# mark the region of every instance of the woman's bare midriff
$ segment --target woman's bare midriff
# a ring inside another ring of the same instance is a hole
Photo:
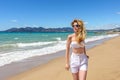
[[[84,52],[84,48],[72,48],[72,52],[76,53],[77,54],[85,53]]]

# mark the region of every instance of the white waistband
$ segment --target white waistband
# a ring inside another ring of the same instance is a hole
[[[84,53],[76,53],[72,52],[72,55],[81,56],[86,54]]]

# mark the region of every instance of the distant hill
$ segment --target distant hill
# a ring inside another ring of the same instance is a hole
[[[89,33],[89,31],[96,32],[105,32],[103,31],[108,32],[120,32],[120,27],[116,27],[118,28],[108,29],[101,29],[91,30],[87,30]]]
[[[13,28],[3,31],[6,32],[73,32],[73,29],[69,27],[61,28],[49,28],[37,27],[39,28],[35,27],[27,27],[23,28]]]
[[[71,27],[57,28],[50,28],[36,27],[27,27],[23,28],[11,28],[7,30],[3,31],[0,31],[1,32],[73,32],[73,29]],[[91,30],[87,30],[87,32],[92,32],[90,31],[95,32],[120,32],[120,27],[112,29],[109,29],[105,30],[107,29],[103,30],[105,29]]]

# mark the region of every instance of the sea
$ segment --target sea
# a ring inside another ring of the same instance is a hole
[[[73,34],[70,32],[50,32],[34,33],[9,33],[4,32],[0,33],[0,66],[3,66],[7,64],[11,64],[10,63],[19,61],[32,57],[44,55],[50,54],[54,54],[59,51],[67,49],[66,48],[66,39],[69,34]],[[94,32],[90,31],[92,32],[87,32],[87,36],[85,42],[85,43],[92,42],[97,40],[101,40],[106,38],[110,38],[120,35],[118,34],[107,34],[104,32],[98,33]]]

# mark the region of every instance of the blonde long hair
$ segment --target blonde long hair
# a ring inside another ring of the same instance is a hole
[[[82,41],[84,41],[86,37],[86,30],[84,26],[84,24],[82,20],[80,20],[76,19],[72,21],[71,25],[74,26],[72,25],[76,22],[79,26],[80,27],[77,33],[76,41],[79,43]],[[81,30],[80,31],[80,29],[81,29]]]

